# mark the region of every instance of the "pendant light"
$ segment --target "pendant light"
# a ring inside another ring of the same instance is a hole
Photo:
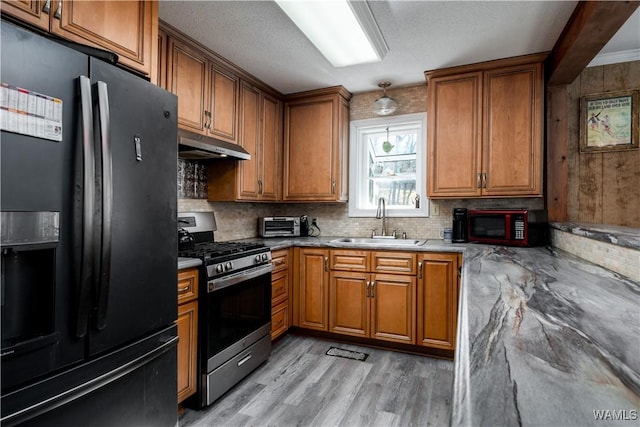
[[[376,115],[385,116],[391,114],[397,110],[398,106],[396,101],[392,98],[386,95],[386,88],[392,84],[389,82],[383,81],[378,84],[379,87],[383,89],[383,95],[374,102],[374,107],[373,111]]]

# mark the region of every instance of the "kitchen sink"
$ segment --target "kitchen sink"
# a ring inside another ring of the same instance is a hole
[[[427,240],[405,239],[383,238],[361,238],[347,237],[332,240],[328,243],[339,244],[346,244],[368,246],[383,246],[406,247],[422,246]]]

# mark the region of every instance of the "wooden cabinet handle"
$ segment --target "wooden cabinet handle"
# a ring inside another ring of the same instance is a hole
[[[282,286],[274,290],[277,292],[280,292],[284,290],[284,287]]]
[[[271,261],[274,266],[277,266],[285,263],[284,262],[284,261],[279,259],[275,259]]]
[[[332,194],[335,194],[336,186],[336,181],[332,181],[332,186],[331,190]]]
[[[375,281],[372,281],[371,284],[371,298],[375,298]]]
[[[366,283],[366,297],[369,298],[370,296],[370,283],[368,280]]]
[[[187,292],[190,288],[191,287],[189,284],[188,286],[178,289],[178,293],[183,293]]]
[[[421,279],[423,278],[423,262],[419,262],[418,265],[418,278]]]
[[[328,257],[324,257],[324,269],[326,273],[328,270]]]
[[[47,0],[44,4],[42,10],[44,13],[45,14],[49,14],[50,12],[50,10],[51,0]]]

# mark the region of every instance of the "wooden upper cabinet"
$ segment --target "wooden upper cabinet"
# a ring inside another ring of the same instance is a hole
[[[259,162],[260,126],[260,92],[250,85],[243,82],[240,91],[240,143],[251,156],[251,160],[244,160],[237,163],[239,192],[237,199],[253,200],[257,199],[259,195]]]
[[[483,171],[485,172],[483,194],[489,196],[542,195],[542,168],[543,86],[542,63],[536,63],[485,71],[484,78]]]
[[[38,27],[47,31],[49,31],[51,17],[55,12],[59,2],[40,0],[35,0],[31,1],[27,0],[1,0],[1,9],[3,13],[6,13],[25,22]]]
[[[178,96],[178,124],[180,128],[203,135],[234,143],[238,143],[238,101],[239,79],[236,75],[214,61],[202,50],[193,44],[169,33],[168,40],[167,71],[167,89]]]
[[[2,11],[73,42],[92,45],[118,54],[120,64],[150,76],[153,68],[157,40],[158,24],[158,4],[156,0],[136,1],[67,1],[2,1]]]
[[[428,135],[428,193],[430,197],[447,196],[481,196],[481,190],[477,183],[477,175],[482,166],[481,151],[481,136],[482,76],[480,72],[434,78],[429,82]]]
[[[242,80],[240,85],[239,132],[238,143],[251,155],[251,159],[239,161],[231,160],[217,161],[215,171],[210,167],[209,182],[215,185],[209,185],[209,201],[231,201],[235,200],[250,201],[280,201],[282,142],[282,102],[277,98],[266,93],[249,83]]]
[[[168,41],[167,74],[167,89],[178,96],[178,125],[183,128],[201,134],[206,134],[205,126],[208,121],[208,116],[204,117],[209,101],[208,59],[202,53],[177,39],[169,36]]]
[[[283,201],[346,201],[348,193],[347,170],[347,162],[349,114],[349,101],[352,95],[342,87],[330,88],[295,94],[287,96],[285,101],[284,134]]]
[[[428,83],[428,194],[430,198],[497,197],[529,197],[542,195],[543,98],[544,87],[542,62],[547,54],[537,54],[433,71],[425,73]]]
[[[260,195],[259,200],[277,201],[281,199],[282,165],[282,102],[275,97],[263,93],[261,100],[262,111],[261,109],[261,148],[259,168],[259,174],[260,180],[259,185]]]
[[[237,142],[237,115],[239,79],[235,75],[214,63],[210,63],[210,105],[207,111],[210,112],[209,118],[208,129],[210,135],[223,140],[231,142]]]

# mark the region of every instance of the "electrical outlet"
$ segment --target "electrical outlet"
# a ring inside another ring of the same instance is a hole
[[[440,209],[438,205],[436,204],[431,204],[431,212],[433,216],[439,216],[440,214]]]

